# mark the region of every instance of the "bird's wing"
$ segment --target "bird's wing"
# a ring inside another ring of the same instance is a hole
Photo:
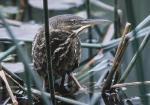
[[[68,69],[71,70],[76,67],[79,63],[80,49],[80,43],[78,38],[73,36],[73,35],[69,32],[64,31],[60,30],[50,31],[50,37],[51,51],[51,55],[54,72],[56,74],[60,74],[66,70]],[[45,40],[44,31],[42,28],[37,34],[33,42],[32,51],[33,61],[35,69],[41,71],[45,73],[46,71],[46,47]],[[72,36],[70,36],[71,34]]]
[[[33,62],[35,70],[39,71],[37,72],[46,71],[46,47],[44,34],[44,30],[42,27],[36,35],[32,44],[32,54]]]

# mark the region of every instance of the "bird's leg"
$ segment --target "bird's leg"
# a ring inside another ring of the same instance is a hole
[[[45,85],[46,81],[45,83],[45,78],[41,76],[42,84],[41,85],[43,90],[45,90],[46,84]]]
[[[74,75],[73,73],[70,73],[68,74],[70,78],[74,81],[77,86],[79,90],[85,90],[81,85]]]
[[[64,85],[66,73],[64,74],[63,74],[60,86],[63,87],[64,87]]]

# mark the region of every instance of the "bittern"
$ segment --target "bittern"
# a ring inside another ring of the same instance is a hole
[[[92,26],[96,24],[100,24],[104,22],[111,22],[107,20],[97,19],[85,19],[78,16],[73,15],[69,14],[64,14],[66,15],[60,15],[52,17],[49,20],[49,33],[51,40],[50,44],[51,46],[51,51],[52,65],[52,69],[54,73],[55,74],[62,77],[61,84],[62,85],[64,85],[65,77],[67,73],[68,75],[68,76],[72,78],[79,88],[81,88],[80,84],[78,82],[74,76],[72,75],[72,71],[79,66],[80,56],[81,51],[81,47],[79,37],[79,33],[86,28]],[[47,69],[46,52],[46,46],[44,32],[44,28],[41,28],[38,33],[37,33],[33,42],[32,52],[34,67],[39,73],[43,78],[45,78],[47,74],[46,69]]]

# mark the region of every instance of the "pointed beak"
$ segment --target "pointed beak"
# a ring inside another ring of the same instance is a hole
[[[108,24],[112,23],[113,22],[109,20],[99,19],[84,19],[86,20],[82,20],[80,21],[81,27],[77,30],[76,31],[77,34],[84,30],[85,29],[89,27],[91,27],[95,25]]]
[[[81,24],[86,25],[92,25],[90,26],[100,24],[111,23],[111,21],[110,20],[100,19],[84,19],[86,20],[82,20],[81,23]]]

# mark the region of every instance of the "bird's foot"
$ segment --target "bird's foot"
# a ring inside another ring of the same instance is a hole
[[[85,86],[81,86],[80,88],[79,86],[77,93],[76,91],[77,94],[82,93],[87,94],[88,92],[88,88]]]

